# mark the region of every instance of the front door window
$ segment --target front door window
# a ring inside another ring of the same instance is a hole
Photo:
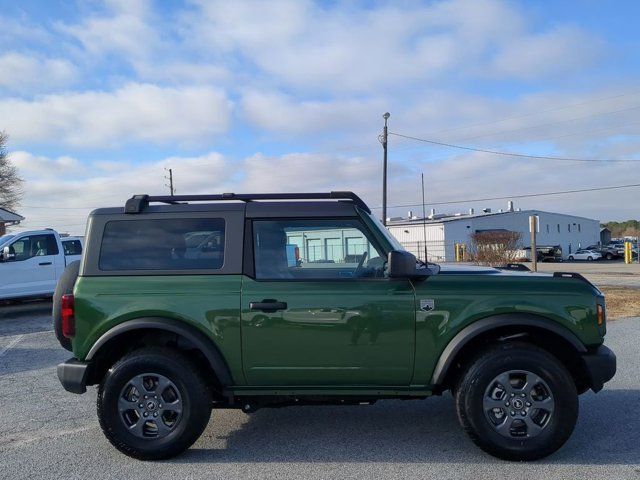
[[[256,278],[262,280],[285,279],[297,280],[347,278],[382,278],[385,274],[385,258],[383,252],[368,237],[359,221],[355,220],[258,220],[254,222],[254,248],[256,272]],[[292,263],[287,252],[297,247],[297,261]]]

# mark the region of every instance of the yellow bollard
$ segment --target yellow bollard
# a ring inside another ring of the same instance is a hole
[[[626,264],[628,264],[632,263],[632,244],[629,242],[625,242],[624,245],[624,260]]]

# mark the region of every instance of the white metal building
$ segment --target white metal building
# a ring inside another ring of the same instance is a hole
[[[600,243],[600,224],[598,220],[571,215],[534,210],[513,210],[513,203],[509,202],[507,210],[494,212],[487,208],[478,213],[471,209],[466,214],[437,214],[433,209],[426,221],[426,229],[422,218],[410,216],[410,218],[393,218],[387,223],[389,231],[410,251],[420,258],[424,259],[424,243],[425,235],[429,260],[442,262],[455,260],[455,243],[461,243],[470,246],[470,235],[484,231],[511,231],[521,233],[521,247],[530,247],[529,216],[538,215],[539,229],[537,236],[537,246],[561,246],[564,259],[577,249]]]

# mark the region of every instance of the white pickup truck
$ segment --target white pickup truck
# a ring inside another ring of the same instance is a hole
[[[19,298],[52,296],[59,278],[66,266],[73,261],[81,259],[83,244],[81,239],[76,237],[61,237],[55,230],[40,230],[36,231],[26,231],[0,237],[0,300],[15,299]]]

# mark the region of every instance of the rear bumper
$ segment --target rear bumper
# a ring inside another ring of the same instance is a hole
[[[591,389],[595,392],[600,391],[606,382],[610,380],[616,373],[616,357],[612,350],[602,344],[595,351],[583,355],[583,360],[586,368],[586,372],[589,380]]]
[[[90,363],[80,361],[74,358],[72,358],[57,366],[57,375],[64,389],[72,393],[81,394],[86,392],[86,385]]]

